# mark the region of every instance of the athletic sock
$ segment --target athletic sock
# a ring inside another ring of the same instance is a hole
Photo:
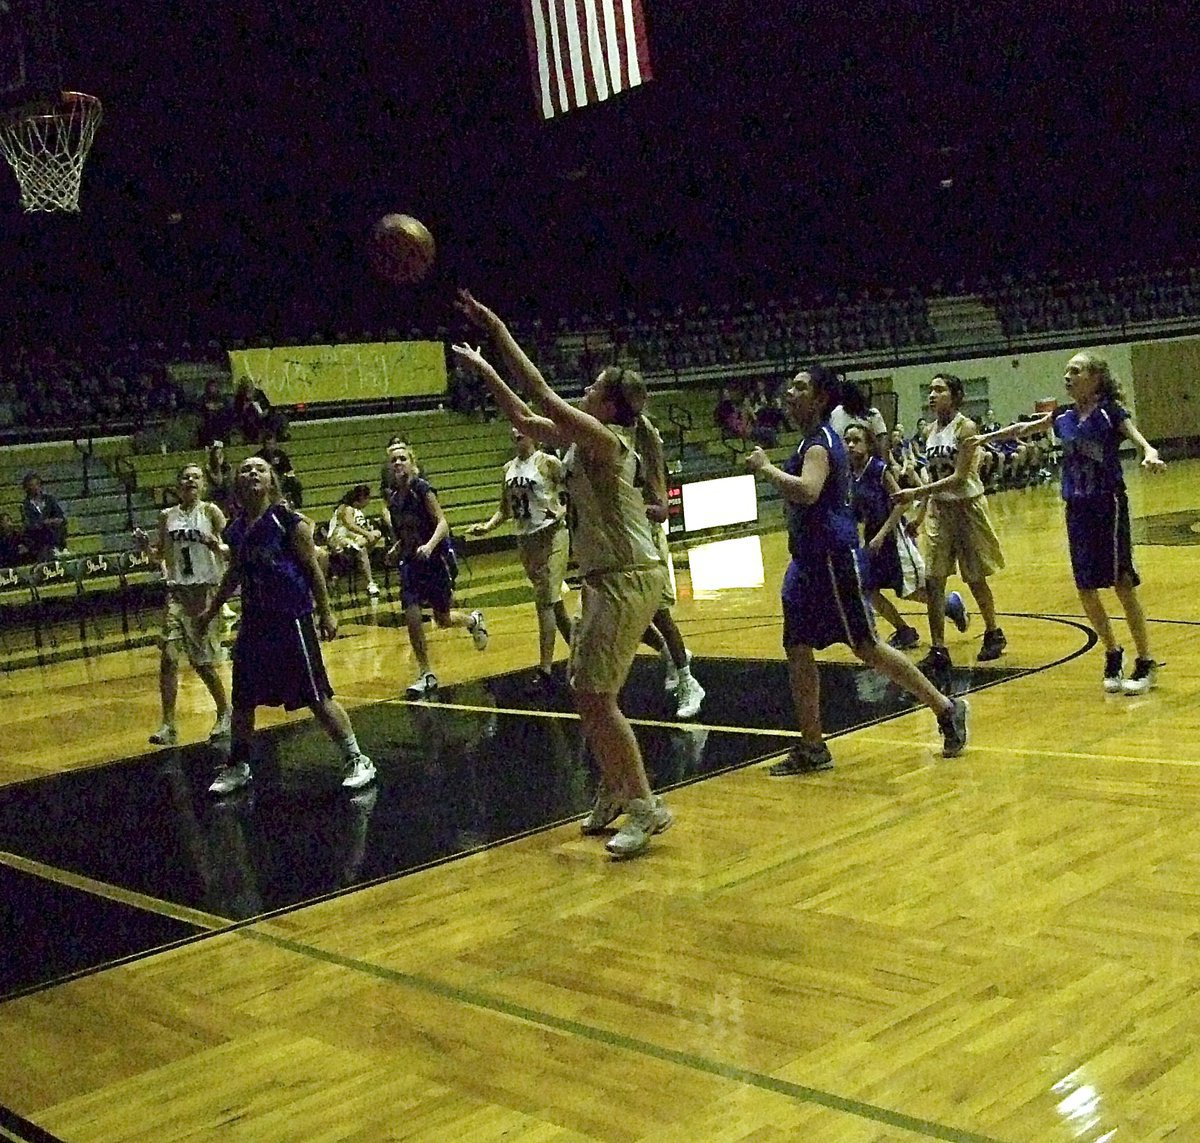
[[[346,757],[348,759],[358,756],[361,752],[355,733],[352,729],[349,734],[342,739],[341,744]]]

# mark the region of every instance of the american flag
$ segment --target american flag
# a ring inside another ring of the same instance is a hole
[[[535,94],[542,116],[546,118],[601,101],[652,79],[641,0],[522,0]]]

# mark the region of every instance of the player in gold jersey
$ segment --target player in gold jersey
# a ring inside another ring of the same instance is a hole
[[[637,410],[646,390],[639,374],[614,366],[602,371],[575,407],[556,394],[498,316],[465,291],[460,291],[458,306],[474,325],[490,336],[519,387],[543,409],[539,416],[500,376],[476,348],[454,345],[455,356],[478,373],[509,420],[524,434],[568,450],[564,460],[568,493],[568,524],[582,581],[581,605],[571,649],[570,680],[585,735],[602,771],[595,803],[582,828],[585,833],[601,833],[624,811],[626,820],[606,844],[611,855],[621,859],[644,851],[651,836],[668,828],[674,819],[663,801],[651,792],[638,742],[618,703],[618,694],[628,674],[638,643],[662,601],[666,571],[650,532],[642,490],[642,464],[633,444]]]

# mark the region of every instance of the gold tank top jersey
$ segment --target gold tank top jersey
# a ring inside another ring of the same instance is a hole
[[[627,431],[608,425],[620,446],[614,463],[604,465],[588,460],[577,445],[572,445],[564,461],[568,494],[568,522],[571,532],[573,554],[583,575],[657,565],[661,561],[652,538],[642,493],[641,459],[634,449]]]
[[[560,493],[564,490],[558,477],[562,463],[540,451],[535,451],[527,459],[515,458],[506,465],[504,472],[504,492],[509,513],[515,529],[519,534],[529,534],[559,520],[562,510]]]
[[[166,582],[172,585],[214,584],[221,582],[224,571],[223,563],[205,541],[217,539],[205,502],[199,501],[188,511],[179,504],[168,509],[165,519],[166,546],[163,555],[166,566]]]
[[[951,475],[956,471],[961,440],[975,432],[969,419],[960,412],[943,428],[935,421],[927,436],[926,449],[926,458],[931,482]],[[980,456],[977,450],[964,484],[959,489],[939,491],[931,495],[931,499],[944,501],[973,499],[983,494],[984,488],[979,473]]]

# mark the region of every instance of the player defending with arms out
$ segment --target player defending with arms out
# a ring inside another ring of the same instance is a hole
[[[390,475],[385,494],[394,541],[387,558],[396,560],[400,566],[401,592],[409,638],[418,666],[418,678],[405,689],[409,698],[427,698],[438,689],[438,680],[430,665],[422,615],[423,608],[429,607],[439,628],[463,627],[470,635],[476,649],[483,652],[488,644],[488,632],[482,611],[465,612],[452,607],[457,564],[449,538],[449,525],[432,485],[418,474],[416,460],[409,447],[401,443],[388,448]]]
[[[851,475],[850,508],[863,527],[864,555],[862,570],[863,587],[873,607],[895,630],[888,644],[900,650],[912,649],[920,642],[917,630],[906,622],[896,608],[881,592],[885,588],[894,591],[898,597],[925,603],[925,564],[907,532],[903,516],[903,505],[893,505],[891,498],[900,488],[890,468],[884,461],[870,453],[870,429],[857,422],[849,422],[840,434],[847,450]],[[946,596],[945,611],[961,629],[967,622],[964,603],[956,590]]]
[[[267,460],[253,455],[240,464],[236,480],[236,494],[243,512],[226,530],[232,560],[220,586],[198,621],[203,628],[211,624],[239,585],[242,590],[242,616],[233,656],[232,748],[229,763],[220,769],[208,790],[223,796],[246,785],[251,779],[249,756],[257,706],[282,706],[289,711],[308,706],[332,741],[340,747],[344,761],[342,786],[356,790],[375,779],[375,766],[361,751],[348,715],[335,698],[325,669],[313,613],[314,601],[322,635],[329,640],[336,636],[337,625],[313,543],[311,523],[286,505],[278,479]]]
[[[533,439],[513,426],[511,433],[516,455],[504,468],[500,499],[496,510],[488,520],[473,525],[467,530],[471,536],[482,536],[492,531],[506,520],[511,520],[515,529],[521,562],[533,588],[539,634],[538,682],[545,690],[552,686],[551,674],[557,630],[569,647],[571,635],[570,623],[562,597],[562,586],[566,574],[569,554],[568,535],[565,526],[565,471],[558,458],[539,449]]]
[[[641,489],[641,461],[633,446],[637,404],[645,395],[639,375],[614,366],[601,371],[576,408],[554,392],[497,315],[460,290],[459,307],[473,323],[492,338],[512,375],[544,412],[540,416],[504,382],[478,350],[465,345],[453,346],[457,358],[477,371],[506,416],[523,433],[568,450],[564,461],[568,491],[568,524],[582,580],[580,611],[572,642],[569,676],[584,735],[602,771],[595,804],[582,825],[584,834],[600,834],[624,812],[627,818],[605,846],[615,859],[642,853],[652,836],[667,829],[674,819],[663,801],[651,793],[640,748],[618,701],[639,643],[663,597],[666,572],[652,539]]]
[[[139,527],[133,531],[136,547],[164,565],[167,594],[162,631],[159,680],[163,722],[148,740],[155,745],[173,745],[179,741],[176,720],[180,653],[184,653],[216,703],[217,715],[210,737],[216,740],[230,735],[230,709],[225,686],[217,667],[223,656],[219,625],[200,626],[199,618],[211,601],[225,572],[228,549],[220,537],[225,527],[225,516],[215,504],[202,499],[205,483],[203,470],[199,464],[187,464],[178,471],[176,487],[179,503],[160,512],[155,540]]]
[[[1118,451],[1123,439],[1133,442],[1142,452],[1141,467],[1155,473],[1166,468],[1157,451],[1146,441],[1124,406],[1124,396],[1107,363],[1092,352],[1080,352],[1068,361],[1063,382],[1075,404],[1029,421],[1021,421],[977,439],[980,444],[1014,439],[1039,433],[1052,421],[1054,431],[1062,443],[1061,494],[1064,501],[1072,572],[1083,610],[1105,646],[1104,692],[1140,695],[1154,686],[1156,661],[1152,654],[1144,612],[1136,589],[1141,582],[1133,561],[1128,501]],[[1124,650],[1118,643],[1099,590],[1112,587],[1122,606],[1137,651],[1132,675],[1124,677]]]
[[[878,639],[860,580],[857,524],[849,506],[849,463],[843,442],[828,419],[840,392],[837,374],[822,365],[814,365],[796,374],[784,397],[786,416],[805,435],[795,453],[781,469],[772,464],[760,447],[745,458],[747,468],[776,485],[786,502],[790,561],[781,590],[784,617],[783,636],[792,695],[802,737],[785,760],[770,766],[772,776],[788,776],[831,769],[834,763],[823,737],[820,709],[820,679],[813,652],[835,643],[846,643],[861,661],[877,670],[934,712],[943,738],[943,757],[957,757],[967,745],[968,701],[944,696],[905,655]]]

